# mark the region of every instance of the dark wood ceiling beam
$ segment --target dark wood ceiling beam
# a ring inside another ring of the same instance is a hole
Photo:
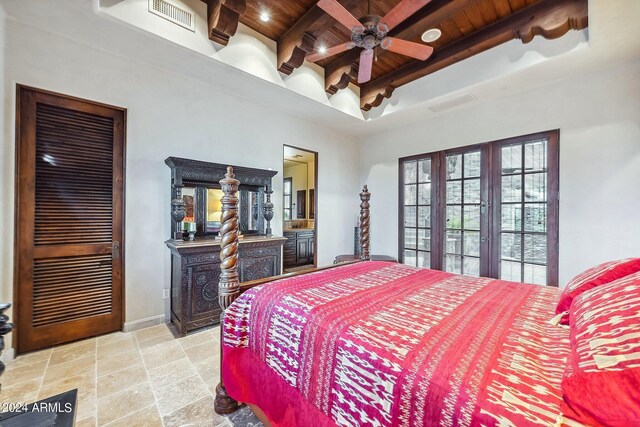
[[[513,39],[521,39],[523,43],[529,43],[537,34],[549,39],[559,38],[570,30],[582,30],[588,26],[588,0],[543,0],[523,9],[441,49],[437,50],[428,61],[414,61],[392,72],[361,86],[361,107],[365,112],[380,105],[387,94],[391,94],[392,89],[435,72],[443,68]]]
[[[240,18],[246,11],[246,0],[203,0],[207,3],[208,35],[210,40],[226,46],[230,38],[236,33]]]
[[[302,65],[307,54],[312,51],[315,45],[316,38],[309,30],[312,26],[320,21],[325,21],[325,12],[315,4],[311,9],[290,28],[277,42],[277,60],[278,70],[286,75],[290,75],[294,70]],[[326,18],[326,24],[331,22]]]
[[[277,42],[277,59],[278,71],[290,76],[294,69],[299,68],[303,63],[306,55],[314,51],[316,40],[333,24],[333,18],[316,5],[314,5],[292,26],[281,36]],[[343,7],[348,8],[355,4],[359,0],[347,0],[342,2]]]
[[[361,52],[361,48],[355,48],[337,57],[333,62],[332,62],[325,67],[325,91],[331,94],[335,94],[338,90],[346,88],[352,79],[355,79],[358,73],[358,66],[357,62]]]
[[[415,39],[425,31],[436,26],[441,22],[450,18],[478,2],[475,0],[434,0],[399,25],[390,32],[390,36],[411,40]]]

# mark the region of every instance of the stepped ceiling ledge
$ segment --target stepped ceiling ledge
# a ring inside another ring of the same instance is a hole
[[[414,40],[425,24],[444,28],[449,34],[440,47],[435,41],[433,55],[425,61],[398,58],[396,53],[382,52],[374,63],[371,81],[359,85],[355,78],[357,63],[350,64],[336,82],[336,74],[355,54],[348,52],[312,63],[305,59],[317,51],[319,43],[334,43],[346,34],[337,21],[318,10],[314,0],[295,2],[299,10],[287,10],[288,20],[278,20],[276,6],[270,11],[272,24],[260,20],[258,3],[251,0],[170,0],[171,4],[192,13],[192,28],[186,28],[150,12],[150,0],[60,0],[72,4],[77,12],[78,26],[64,26],[65,18],[38,14],[15,2],[4,3],[6,19],[19,21],[65,37],[179,73],[250,101],[266,105],[317,123],[360,136],[430,118],[470,105],[519,93],[604,66],[637,59],[640,51],[640,28],[635,21],[640,14],[640,1],[620,0],[628,7],[608,8],[606,0],[520,0],[523,8],[493,22],[475,23],[477,28],[460,29],[464,25],[457,20],[460,32],[456,41],[452,35],[456,30],[445,20],[474,2],[467,0],[433,0],[391,33]],[[374,0],[381,16],[401,0]],[[356,15],[362,2],[341,0]],[[278,2],[274,0],[259,4],[282,4],[286,10],[290,2]],[[504,3],[508,0],[482,0],[489,3]],[[522,24],[529,19],[537,25]],[[516,19],[509,26],[508,19]]]

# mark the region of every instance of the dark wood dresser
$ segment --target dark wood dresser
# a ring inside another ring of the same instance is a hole
[[[171,251],[171,328],[176,336],[184,336],[191,331],[219,323],[221,310],[218,301],[218,286],[220,271],[220,243],[212,239],[202,239],[194,241],[183,241],[169,240],[165,242]],[[286,238],[282,237],[248,236],[239,240],[239,261],[238,270],[241,282],[264,278],[281,274],[281,251]]]
[[[285,231],[282,233],[287,240],[284,245],[284,267],[287,268],[315,263],[314,262],[315,232],[311,227],[310,229],[300,229]]]
[[[222,193],[220,182],[225,176],[228,165],[174,157],[169,157],[164,161],[171,170],[171,239],[165,242],[171,252],[171,278],[170,301],[171,329],[176,336],[183,336],[191,331],[219,323],[221,310],[218,301],[218,285],[220,274],[220,242],[215,240],[221,227],[222,205]],[[278,171],[233,166],[234,177],[239,181],[238,192],[238,228],[243,236],[239,242],[239,282],[251,281],[281,274],[282,266],[281,259],[282,247],[287,238],[272,236],[270,222],[273,217],[273,205],[270,199],[272,192],[272,179]]]

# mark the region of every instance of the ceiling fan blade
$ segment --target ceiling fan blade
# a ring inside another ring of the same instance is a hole
[[[372,49],[364,49],[360,56],[359,68],[358,77],[358,83],[363,83],[367,82],[371,79],[374,56],[374,53]]]
[[[392,29],[415,13],[431,1],[432,0],[404,0],[399,3],[382,18],[381,22],[387,24],[390,30]]]
[[[315,62],[340,53],[347,51],[355,46],[352,42],[348,42],[328,48],[323,52],[315,52],[306,56],[306,60],[310,62]]]
[[[424,61],[430,57],[434,51],[433,47],[400,39],[399,38],[387,37],[386,39],[390,41],[390,44],[385,47],[385,42],[380,46],[390,51],[414,58]]]
[[[317,4],[318,6],[348,29],[351,30],[355,27],[363,25],[347,10],[336,0],[319,0]]]

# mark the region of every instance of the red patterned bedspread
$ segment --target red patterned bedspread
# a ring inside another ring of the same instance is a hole
[[[480,278],[475,278],[381,262],[365,262],[282,280],[246,291],[227,311],[223,331],[224,353],[223,379],[230,395],[240,401],[255,404],[265,412],[275,426],[506,426],[553,425],[560,413],[560,384],[569,348],[568,331],[548,324],[559,296],[558,289]]]

